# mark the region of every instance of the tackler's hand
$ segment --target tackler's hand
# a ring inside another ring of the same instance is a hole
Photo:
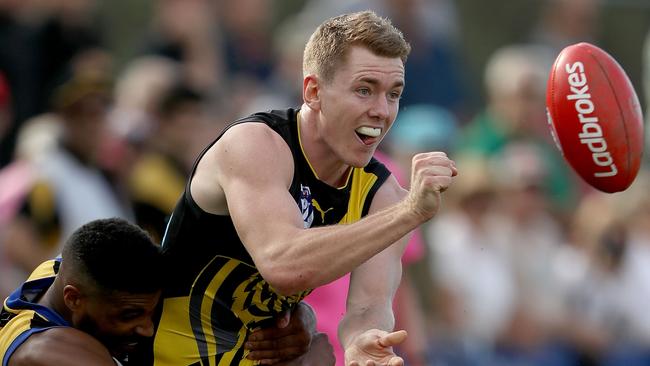
[[[249,350],[248,359],[257,360],[259,364],[266,365],[274,364],[280,361],[296,359],[308,352],[315,329],[315,318],[310,307],[301,303],[296,308],[293,312],[285,312],[276,319],[276,324],[272,327],[257,330],[251,333],[245,343],[245,348]]]
[[[282,362],[274,365],[277,366],[335,366],[336,361],[332,345],[329,341],[329,339],[325,333],[318,333],[313,335],[311,344],[308,352],[304,355],[296,359],[290,361]]]

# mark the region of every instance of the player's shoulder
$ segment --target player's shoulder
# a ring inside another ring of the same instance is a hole
[[[62,365],[83,365],[114,366],[115,364],[107,349],[96,339],[90,335],[77,329],[70,327],[54,327],[31,335],[18,347],[9,360],[8,366],[16,366],[29,365],[33,366],[61,364]]]
[[[284,138],[272,128],[260,120],[260,123],[250,122],[234,125],[224,132],[220,139],[216,142],[210,152],[220,158],[237,157],[235,158],[250,157],[257,159],[263,159],[265,156],[270,157],[277,158],[285,154],[290,153],[290,148]]]
[[[269,139],[282,138],[270,125],[261,120],[253,120],[243,123],[234,124],[226,130],[224,132],[220,140],[221,141],[225,141],[233,139],[237,139],[239,142],[244,143],[248,140],[253,140],[257,138],[260,138],[264,140]],[[250,141],[254,143],[259,141]]]
[[[282,137],[264,123],[254,123],[247,122],[230,127],[200,160],[192,181],[192,194],[197,199],[199,187],[197,182],[202,181],[209,186],[203,188],[211,192],[216,181],[220,187],[235,178],[242,178],[251,182],[256,181],[271,180],[275,178],[281,179],[283,183],[289,185],[293,175],[294,163],[292,150]]]

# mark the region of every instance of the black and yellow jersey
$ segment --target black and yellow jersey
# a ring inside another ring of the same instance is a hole
[[[37,267],[24,284],[14,291],[10,296],[5,299],[0,315],[0,353],[3,366],[7,365],[10,357],[20,345],[24,343],[32,334],[44,331],[53,327],[70,326],[70,324],[57,313],[50,309],[36,303],[52,284],[60,266],[60,257],[43,263]]]
[[[271,324],[274,316],[295,306],[309,291],[289,296],[280,295],[262,278],[238,236],[230,217],[210,214],[202,210],[192,198],[188,184],[172,215],[163,242],[163,253],[175,267],[168,269],[173,273],[164,293],[163,307],[154,342],[154,366],[211,365],[254,365],[252,361],[246,359],[246,353],[242,345],[247,335],[251,330]],[[374,158],[365,168],[352,169],[345,185],[338,188],[332,187],[319,180],[303,153],[299,136],[298,111],[293,109],[255,114],[235,122],[231,126],[242,123],[265,123],[280,135],[291,149],[295,166],[290,192],[302,214],[305,228],[357,221],[368,212],[373,196],[391,173]],[[202,156],[218,138],[201,154],[193,170]]]

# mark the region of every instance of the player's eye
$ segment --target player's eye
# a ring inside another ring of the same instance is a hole
[[[357,93],[363,96],[367,96],[371,94],[371,93],[369,88],[362,87],[364,88],[359,88],[357,89]]]
[[[119,318],[123,321],[129,321],[137,318],[142,315],[143,312],[142,311],[132,310],[131,311],[127,311],[120,313]]]

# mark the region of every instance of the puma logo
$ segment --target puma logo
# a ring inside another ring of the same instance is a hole
[[[312,206],[321,214],[322,222],[323,224],[325,221],[325,214],[330,211],[334,209],[334,207],[332,207],[326,210],[323,210],[315,199],[312,198]]]

